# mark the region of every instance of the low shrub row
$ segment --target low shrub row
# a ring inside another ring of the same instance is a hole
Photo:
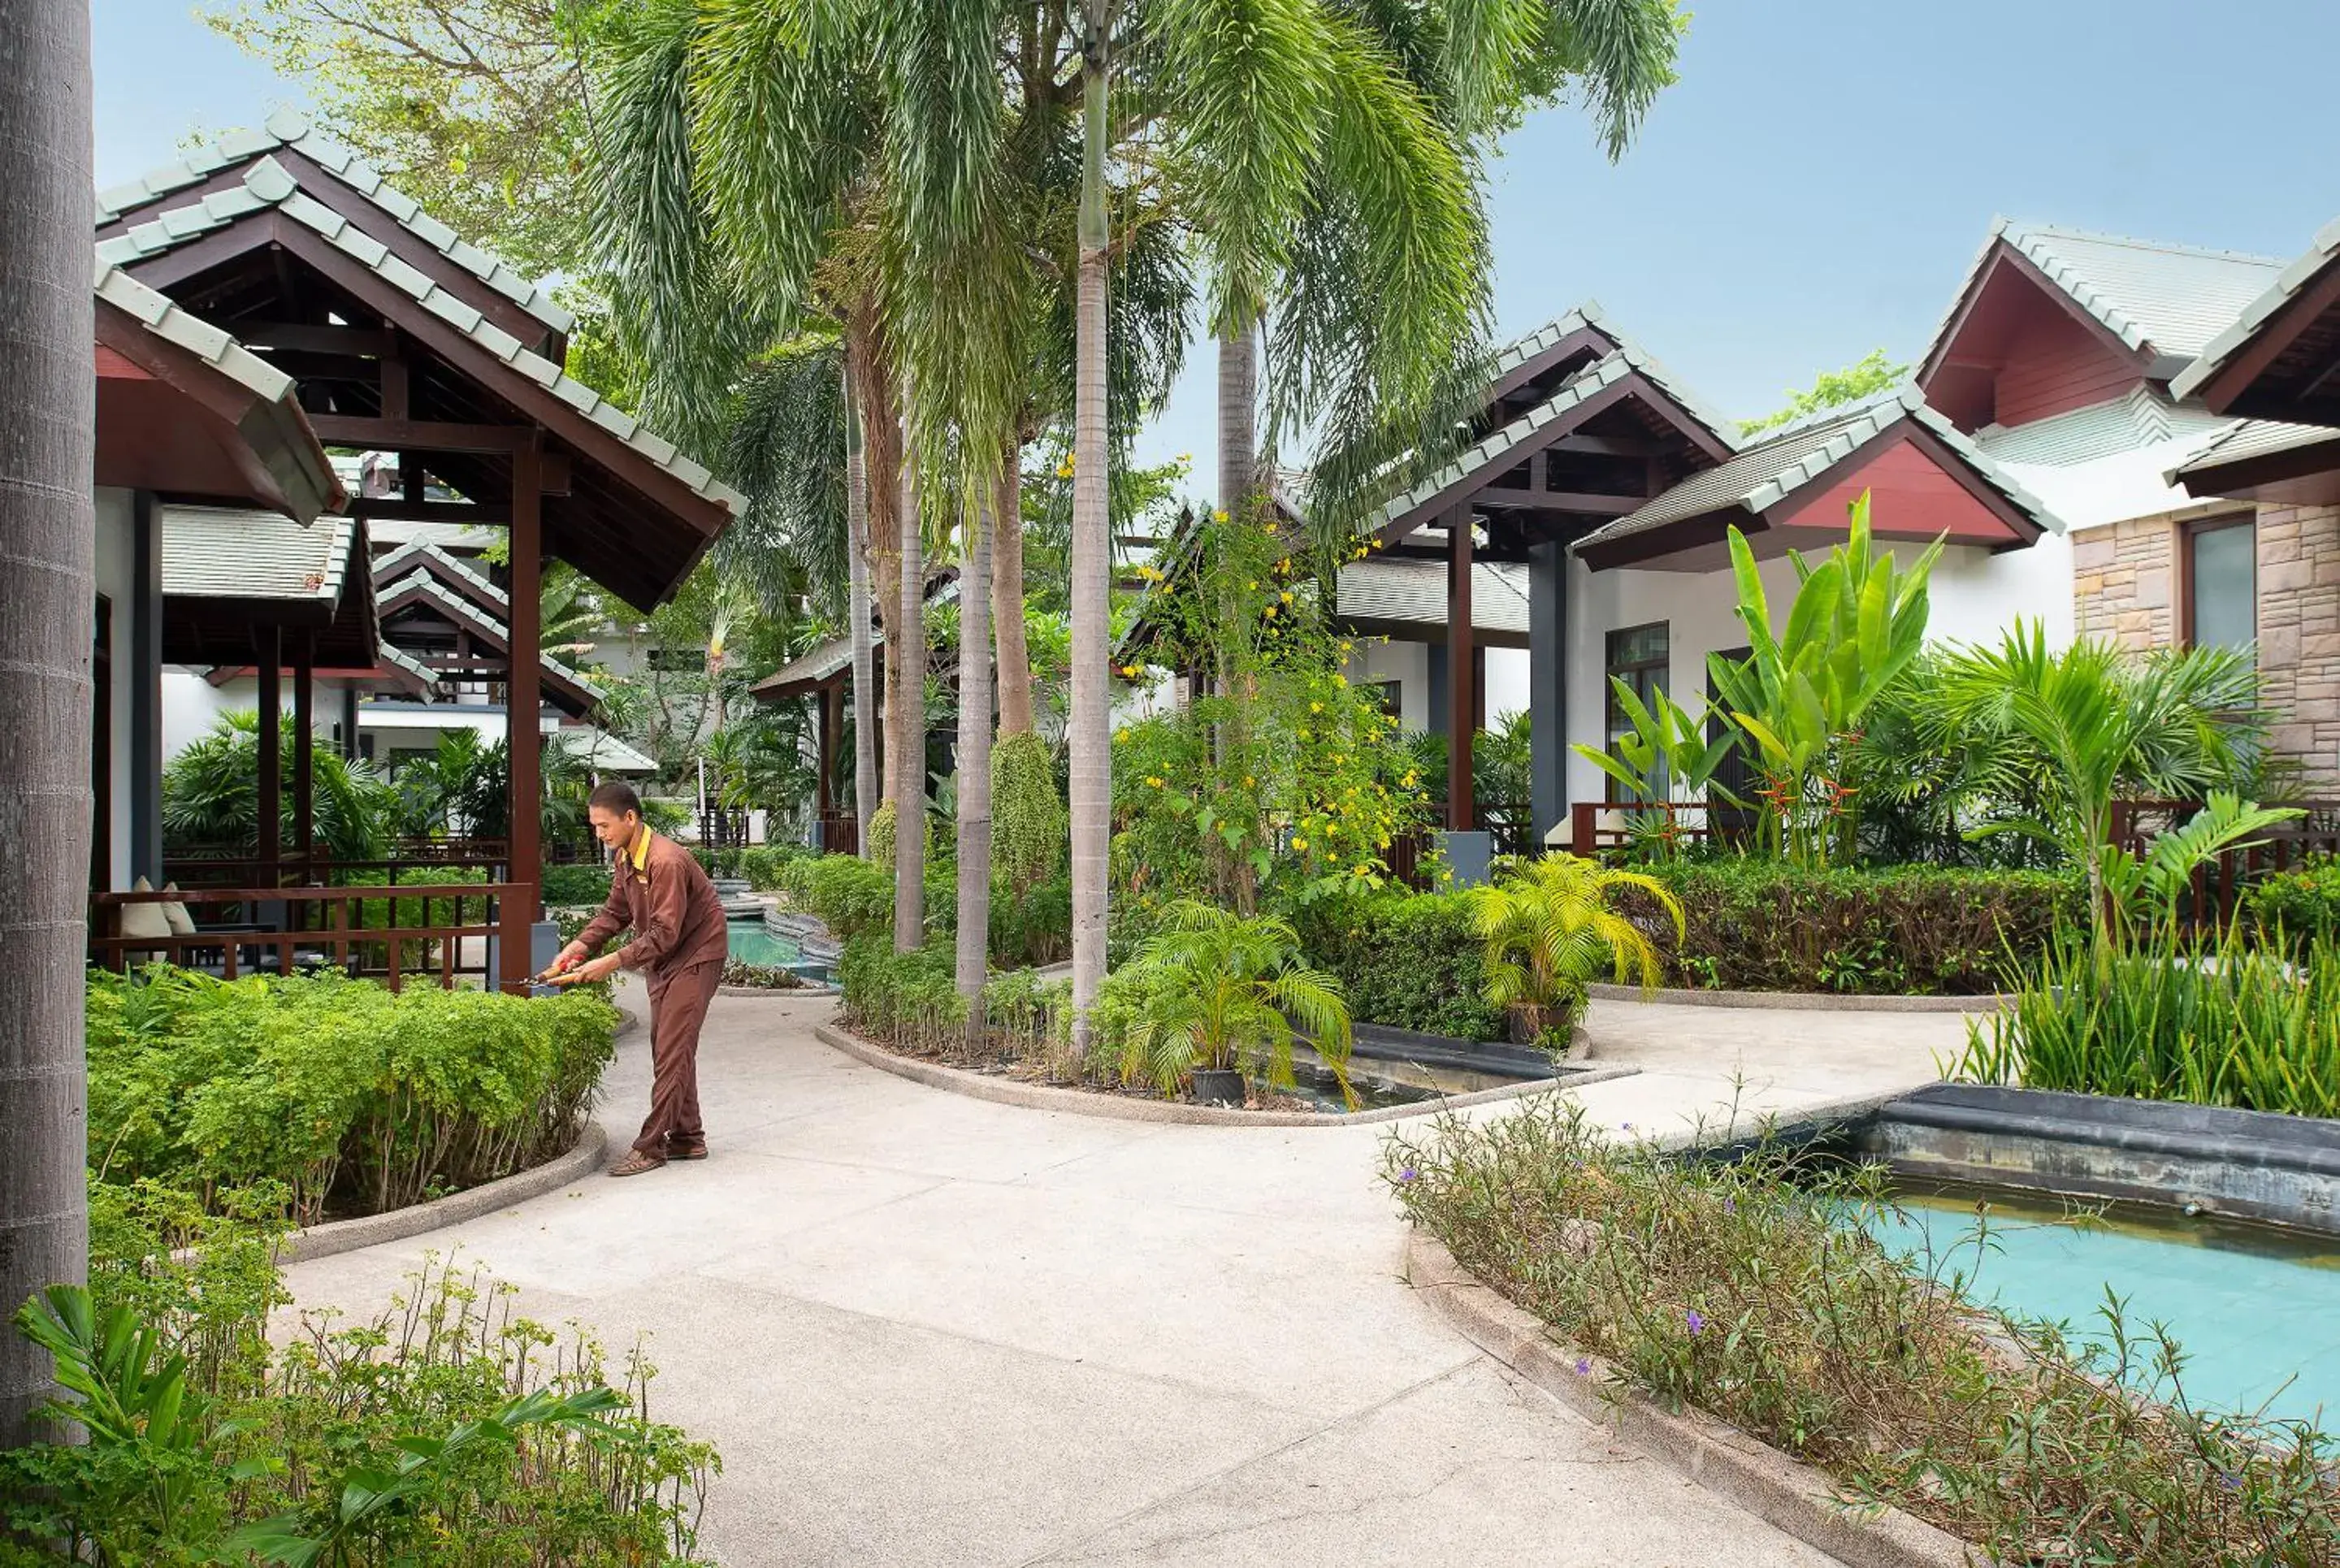
[[[2335,1453],[2324,1435],[2299,1425],[2198,1409],[2182,1393],[2178,1349],[2157,1330],[2138,1334],[2108,1305],[2101,1345],[2076,1343],[2053,1327],[2009,1325],[1970,1305],[1945,1267],[1928,1273],[1887,1251],[1863,1227],[1887,1203],[1873,1173],[1819,1166],[1806,1155],[1765,1146],[1743,1162],[1685,1162],[1609,1142],[1573,1108],[1542,1097],[1482,1124],[1447,1116],[1390,1139],[1383,1171],[1409,1217],[1442,1240],[1464,1268],[1552,1327],[1589,1377],[1604,1360],[1623,1383],[1673,1408],[1694,1405],[1829,1474],[1847,1498],[1892,1503],[1981,1548],[1997,1563],[2236,1568],[2340,1563],[2340,1506],[2330,1481]]]
[[[550,908],[578,908],[600,905],[608,898],[611,888],[611,875],[609,867],[597,861],[547,866],[543,868],[542,900]]]
[[[690,851],[710,876],[745,879],[756,891],[775,891],[782,886],[783,868],[794,861],[812,857],[812,851],[794,844],[767,844],[715,848],[699,845],[689,846]]]
[[[54,1355],[62,1382],[84,1392],[53,1412],[78,1426],[79,1442],[0,1451],[0,1568],[190,1568],[198,1563],[434,1564],[434,1568],[595,1568],[695,1561],[698,1513],[719,1462],[713,1449],[648,1414],[650,1367],[636,1355],[611,1368],[600,1345],[573,1327],[560,1335],[517,1312],[511,1285],[433,1263],[379,1315],[308,1315],[272,1345],[268,1315],[290,1301],[273,1261],[285,1220],[256,1188],[215,1215],[188,1193],[162,1185],[95,1183],[92,1184],[90,1285],[48,1291],[19,1312],[16,1325]]]
[[[1942,868],[1919,866],[1865,868],[1810,868],[1776,860],[1729,858],[1641,867],[1668,888],[1681,905],[1687,931],[1678,943],[1670,924],[1648,908],[1636,917],[1664,957],[1671,982],[1688,987],[1861,994],[1989,994],[2011,983],[2018,961],[2049,943],[2057,929],[2085,918],[2085,891],[2077,878],[2047,872]]]
[[[801,908],[818,918],[841,939],[892,932],[895,879],[890,866],[847,854],[794,858],[779,868],[779,886]],[[1068,878],[1059,877],[1016,895],[1003,877],[994,880],[990,903],[990,950],[993,963],[1008,968],[1056,963],[1069,955],[1071,892]],[[956,929],[957,868],[947,859],[930,862],[925,871],[927,928],[929,939]]]
[[[2242,897],[2242,910],[2255,929],[2300,948],[2319,939],[2340,940],[2340,858],[2322,855],[2292,870],[2268,874],[2249,884]]]
[[[392,1209],[515,1173],[572,1146],[611,1057],[619,1013],[599,996],[577,992],[541,999],[417,986],[394,994],[376,984],[337,977],[223,980],[159,966],[128,977],[93,971],[87,991],[90,1165],[103,1180],[125,1184],[147,1178],[191,1192],[216,1208],[233,1190],[257,1183],[282,1184],[293,1223]]]

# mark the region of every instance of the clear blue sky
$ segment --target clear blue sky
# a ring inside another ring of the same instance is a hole
[[[1890,0],[1706,0],[1697,4],[1677,85],[1659,100],[1640,143],[1613,168],[1597,155],[1583,120],[1565,109],[1544,114],[1511,138],[1492,194],[1498,315],[1505,332],[1526,332],[1586,297],[1599,299],[1642,343],[1726,411],[1754,415],[1777,405],[1784,390],[1880,346],[1906,359],[1922,347],[1995,213],[2289,257],[2340,209],[2327,67],[2340,54],[2340,5],[2320,0],[1964,0],[1949,6]],[[198,24],[182,0],[99,0],[94,10],[99,183],[120,181],[168,158],[187,130],[254,124],[276,104],[302,102],[301,86],[276,79]],[[1199,345],[1168,413],[1143,444],[1146,458],[1192,451],[1209,472],[1211,381],[1208,346]]]

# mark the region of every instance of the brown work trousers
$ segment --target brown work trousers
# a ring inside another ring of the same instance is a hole
[[[632,1148],[651,1157],[666,1158],[669,1142],[684,1145],[704,1144],[704,1131],[697,1093],[696,1057],[700,1031],[721,976],[722,962],[709,961],[646,977],[649,998],[653,1080],[649,1115]]]

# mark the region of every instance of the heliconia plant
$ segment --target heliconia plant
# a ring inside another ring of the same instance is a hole
[[[1776,848],[1798,858],[1826,864],[1832,829],[1849,821],[1835,765],[1843,746],[1856,737],[1864,714],[1919,654],[1929,613],[1928,581],[1946,541],[1938,537],[1906,570],[1872,542],[1869,492],[1864,491],[1850,507],[1850,537],[1817,565],[1790,551],[1800,585],[1783,628],[1776,632],[1752,549],[1736,526],[1728,533],[1739,604],[1750,651],[1743,660],[1714,660],[1710,670],[1722,709],[1753,743],[1760,777],[1760,831]]]

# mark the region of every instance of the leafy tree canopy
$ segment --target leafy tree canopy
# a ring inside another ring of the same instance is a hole
[[[1780,427],[1831,408],[1857,402],[1895,387],[1909,374],[1908,363],[1889,362],[1882,347],[1841,370],[1820,372],[1810,391],[1789,391],[1784,406],[1761,418],[1741,422],[1741,434],[1750,435]]]

